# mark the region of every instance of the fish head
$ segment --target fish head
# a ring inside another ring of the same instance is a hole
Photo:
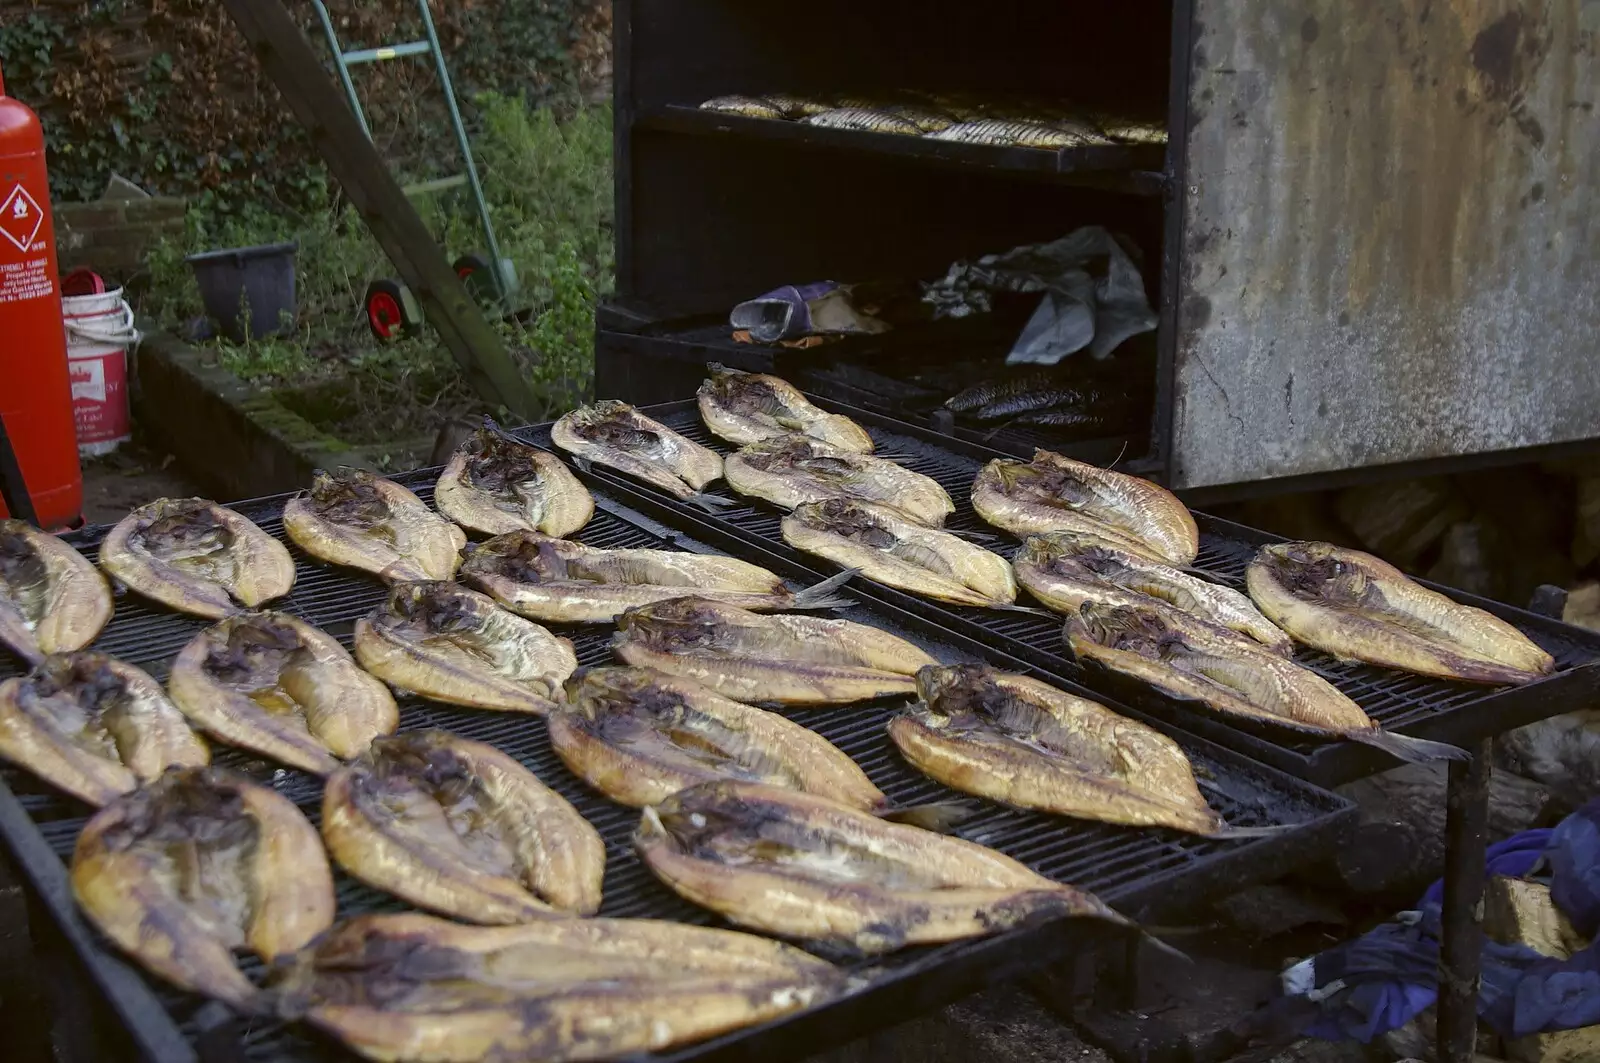
[[[186,854],[196,848],[224,848],[253,845],[259,836],[256,821],[246,811],[241,787],[249,784],[224,769],[212,767],[173,767],[169,767],[161,777],[112,803],[122,814],[101,836],[101,843],[114,853],[145,846],[175,848]]]
[[[631,641],[635,641],[660,652],[679,652],[696,649],[713,649],[721,643],[721,628],[732,619],[742,619],[747,611],[692,597],[669,599],[631,608],[617,617],[617,628]]]
[[[1076,620],[1078,627],[1089,639],[1108,648],[1136,653],[1156,659],[1164,656],[1174,643],[1183,641],[1181,633],[1173,629],[1158,611],[1145,607],[1128,605],[1108,606],[1090,600],[1079,607]]]
[[[154,555],[170,560],[202,556],[229,548],[234,543],[234,533],[218,515],[216,504],[206,499],[190,498],[186,499],[160,499],[146,507],[130,540],[136,540]]]
[[[954,665],[927,665],[918,670],[915,677],[916,688],[919,699],[934,711],[946,714],[959,711],[957,704],[961,699],[961,692],[982,684],[991,671],[982,664],[963,663]]]
[[[386,604],[387,613],[391,619],[429,634],[449,634],[473,632],[481,629],[497,608],[491,599],[449,581],[402,581],[391,587]]]
[[[327,520],[343,525],[369,529],[381,524],[393,516],[390,505],[377,485],[377,478],[368,471],[341,466],[334,474],[319,470],[314,475],[309,494],[314,508]]]
[[[850,498],[829,498],[821,501],[800,504],[791,512],[794,517],[809,527],[830,532],[874,548],[886,549],[893,546],[898,540],[881,516],[868,506]]]
[[[498,575],[518,582],[537,583],[568,578],[567,561],[561,550],[562,542],[536,532],[519,529],[464,548],[463,572],[470,575]]]
[[[465,456],[464,477],[469,484],[490,492],[511,491],[515,485],[539,481],[540,475],[535,448],[495,428],[485,427],[472,435],[463,443],[462,452]]]
[[[220,682],[231,684],[251,684],[276,681],[276,677],[305,646],[301,633],[283,617],[263,611],[238,614],[223,621],[213,629],[214,636],[203,662],[204,671]]]
[[[1275,580],[1290,593],[1301,599],[1334,603],[1353,603],[1362,601],[1371,593],[1372,585],[1367,572],[1346,560],[1331,545],[1311,542],[1288,542],[1272,544],[1262,549],[1258,556]]]
[[[23,688],[25,699],[48,698],[64,694],[90,714],[98,714],[118,704],[127,694],[127,680],[112,666],[110,658],[102,653],[80,652],[47,655],[30,673]]]
[[[478,785],[476,772],[458,753],[447,732],[436,729],[422,729],[375,738],[370,748],[360,759],[366,797],[380,797],[383,792],[420,787],[447,802],[463,799]]]
[[[641,834],[656,832],[657,837],[664,835],[685,852],[700,852],[717,848],[717,840],[748,833],[759,824],[761,813],[740,797],[741,784],[726,780],[719,780],[699,784],[680,790],[657,805],[646,809],[646,825],[641,827]]]
[[[13,597],[21,598],[29,594],[42,594],[46,589],[49,577],[49,566],[45,557],[32,540],[32,529],[24,521],[0,519],[0,583],[9,587]]]
[[[590,442],[632,452],[655,453],[664,450],[664,442],[660,434],[643,421],[634,407],[618,400],[602,400],[572,412],[569,423],[575,435]]]

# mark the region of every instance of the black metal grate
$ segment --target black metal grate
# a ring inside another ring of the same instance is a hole
[[[1561,673],[1538,683],[1506,691],[1431,679],[1349,662],[1300,647],[1295,660],[1329,679],[1386,728],[1437,740],[1461,742],[1590,705],[1600,689],[1600,669],[1573,669],[1600,659],[1600,635],[1453,591],[1451,596],[1508,618],[1555,657]],[[1249,754],[1323,784],[1341,782],[1392,763],[1384,754],[1349,743],[1319,743],[1281,730],[1230,725],[1095,669],[1081,668],[1065,649],[1061,623],[1053,619],[927,602],[888,588],[860,581],[856,592],[908,608],[943,612],[956,628],[980,637],[1003,640],[994,645],[1064,679],[1105,692]],[[993,534],[992,548],[1010,558],[1019,543],[978,519],[970,504],[971,483],[986,461],[1003,455],[823,399],[814,399],[820,406],[856,417],[875,439],[878,453],[941,483],[957,507],[945,525],[952,530]],[[658,490],[597,466],[591,475],[650,513],[690,521],[723,546],[717,532],[756,544],[770,553],[822,571],[834,571],[830,563],[789,548],[781,538],[781,511],[735,494],[722,482],[710,491],[741,503],[709,517]],[[1244,569],[1259,546],[1275,537],[1197,513],[1202,545],[1196,566],[1242,591]],[[693,401],[647,407],[645,412],[690,439],[725,454],[734,449],[707,431]],[[547,429],[533,429],[528,437],[542,446],[551,446]]]
[[[1206,840],[1164,830],[1131,830],[987,806],[960,827],[960,836],[1004,851],[1051,877],[1089,888],[1130,913],[1276,873],[1320,850],[1342,831],[1352,813],[1346,801],[1203,741],[1179,735],[1215,807],[1234,825],[1294,825],[1273,836],[1254,840]],[[904,951],[867,968],[865,989],[831,1006],[674,1054],[671,1058],[789,1058],[906,1017],[896,1006],[925,1008],[972,990],[998,973],[1047,963],[1071,943],[1057,927],[984,941]],[[629,840],[639,814],[595,795],[567,772],[548,746],[543,720],[523,715],[458,710],[408,697],[402,700],[401,729],[435,726],[491,743],[516,758],[569,799],[600,832],[609,850],[602,914],[714,923],[715,918],[660,886],[631,852]],[[893,801],[910,804],[950,795],[900,761],[882,726],[894,706],[794,711],[794,715],[850,754]],[[375,579],[316,563],[294,548],[298,583],[281,607],[349,643],[352,622],[380,602],[385,591]],[[178,616],[123,595],[113,621],[94,646],[164,677],[172,656],[205,622]],[[6,769],[3,781],[21,795],[35,828],[58,858],[67,859],[89,809],[16,770]],[[897,632],[945,661],[987,659],[1001,667],[1024,671],[1027,665],[954,636],[938,639],[936,628],[883,604],[839,610],[838,615]],[[600,496],[595,520],[575,538],[592,545],[710,549]],[[256,1023],[228,1043],[223,1057],[283,1060],[347,1058],[341,1050],[282,1023]],[[317,821],[321,781],[217,744],[214,760],[276,787]],[[203,1035],[207,1010],[199,999],[146,980],[152,991],[146,1013],[120,1015],[129,1025],[173,1023],[190,1042]],[[336,872],[340,915],[405,906]],[[556,628],[573,641],[584,665],[607,661],[611,626]],[[280,498],[237,506],[270,533],[281,535]],[[59,865],[27,867],[36,882],[59,881],[65,870]],[[93,558],[103,529],[78,535],[79,548]],[[429,473],[402,477],[427,500]],[[778,565],[780,575],[806,574],[798,567]],[[16,673],[16,665],[0,661],[0,676]]]

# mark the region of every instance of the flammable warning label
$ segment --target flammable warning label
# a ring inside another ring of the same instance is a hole
[[[36,257],[17,262],[0,262],[0,304],[21,302],[37,298],[52,297],[55,293],[55,285],[48,269],[48,257],[41,255]]]

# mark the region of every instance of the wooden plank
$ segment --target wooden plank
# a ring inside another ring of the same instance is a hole
[[[311,46],[280,0],[223,0],[232,18],[254,49],[259,62],[309,133],[314,146],[361,215],[402,279],[422,303],[428,321],[452,353],[474,390],[486,400],[504,405],[524,420],[535,421],[544,414],[499,336],[477,306],[319,61]]]

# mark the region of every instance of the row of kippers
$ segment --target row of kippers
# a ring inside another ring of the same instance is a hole
[[[909,763],[953,788],[1022,807],[1122,824],[1237,836],[1205,802],[1181,748],[1158,732],[1032,679],[935,661],[918,647],[872,627],[792,612],[831,607],[839,579],[796,593],[770,572],[734,559],[665,551],[596,549],[569,540],[593,515],[593,499],[560,460],[487,426],[463,446],[434,489],[440,516],[400,485],[352,470],[323,476],[284,509],[285,532],[311,556],[377,573],[393,585],[384,605],[356,624],[355,656],[300,619],[256,608],[290,592],[295,568],[284,546],[240,515],[202,500],[162,500],[132,513],[101,544],[100,567],[146,598],[219,621],[177,655],[166,690],[131,665],[85,651],[112,612],[105,580],[68,545],[14,522],[0,526],[0,637],[36,667],[0,686],[0,753],[101,809],[80,835],[71,875],[80,904],[110,938],[167,980],[249,1010],[308,1020],[375,1058],[592,1059],[683,1043],[815,1004],[847,989],[839,970],[784,945],[737,933],[638,920],[568,919],[597,911],[606,853],[592,826],[518,762],[489,746],[438,730],[401,733],[389,685],[452,704],[546,715],[552,747],[575,775],[617,802],[642,809],[635,845],[647,866],[679,895],[763,934],[865,954],[995,932],[1037,918],[1076,914],[1123,920],[1096,900],[988,849],[929,830],[949,819],[950,807],[894,808],[849,758],[813,731],[755,704],[826,705],[916,695],[888,732]],[[1016,582],[1067,615],[1072,648],[1200,704],[1377,742],[1411,757],[1449,752],[1381,733],[1303,678],[1272,618],[1297,637],[1345,654],[1488,682],[1523,681],[1551,666],[1514,628],[1428,593],[1362,556],[1298,547],[1272,566],[1259,604],[1182,571],[1195,555],[1189,514],[1154,485],[1051,458],[990,465],[974,486],[974,504],[993,525],[1030,537],[1015,564],[937,527],[952,507],[939,486],[876,455],[859,425],[816,409],[780,380],[716,369],[699,397],[708,427],[744,449],[725,461],[620,403],[596,403],[558,421],[554,441],[581,462],[604,463],[710,507],[727,502],[700,493],[714,479],[791,509],[784,537],[864,575],[945,601],[978,583],[986,605],[1015,607]],[[216,768],[193,730],[327,777],[320,833],[278,793]],[[327,851],[355,878],[475,928],[423,915],[336,917]],[[535,622],[610,623],[621,666],[578,671],[571,645]],[[242,947],[279,962],[265,990],[242,975],[231,954]],[[462,526],[494,538],[468,545]]]
[[[1166,144],[1167,132],[1163,122],[1139,121],[1093,113],[1040,101],[977,100],[950,95],[905,92],[874,95],[809,96],[787,93],[718,96],[700,103],[700,109],[743,117],[796,122],[818,128],[919,137],[948,142],[1056,150],[1073,147]]]

